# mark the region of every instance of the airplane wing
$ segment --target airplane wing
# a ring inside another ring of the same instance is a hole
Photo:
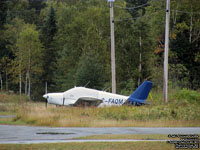
[[[72,105],[77,106],[97,106],[101,103],[104,102],[100,99],[99,99],[92,97],[81,97]]]
[[[129,99],[127,100],[126,101],[123,105],[131,105],[140,106],[144,104],[149,104],[144,101],[146,100],[134,99],[129,100],[131,99]]]

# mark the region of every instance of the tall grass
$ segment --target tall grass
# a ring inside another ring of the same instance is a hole
[[[14,114],[18,112],[19,106],[25,103],[30,102],[29,98],[28,97],[24,95],[20,96],[16,94],[7,92],[0,92],[0,114],[3,115],[10,114]]]
[[[53,105],[48,105],[47,109],[43,103],[22,103],[17,107],[16,112],[16,116],[13,120],[14,123],[18,121],[23,122],[26,124],[44,126],[56,126],[79,127],[101,127],[124,126],[151,126],[155,127],[166,126],[200,126],[200,93],[184,89],[179,91],[174,90],[169,96],[169,102],[166,104],[162,102],[162,93],[159,91],[153,91],[151,94],[153,98],[147,100],[153,104],[151,105],[146,105],[138,107],[129,106],[113,107],[105,107],[101,108],[91,107],[87,108],[77,107],[56,107]]]
[[[43,104],[28,105],[22,106],[23,108],[17,113],[17,118],[27,123],[27,124],[45,126],[67,126],[74,127],[72,126],[78,127],[78,126],[82,127],[86,127],[90,126],[95,127],[99,127],[122,126],[177,126],[175,125],[182,126],[200,126],[200,111],[199,106],[194,104],[185,106],[182,105],[166,104],[154,106],[130,107],[126,106],[116,107],[92,108],[68,107],[60,107],[50,106],[46,109]]]
[[[23,103],[29,101],[29,98],[28,97],[24,95],[20,96],[16,94],[7,92],[0,92],[0,103]]]

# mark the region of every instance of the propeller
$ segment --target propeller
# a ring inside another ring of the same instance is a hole
[[[48,102],[46,98],[45,102],[45,106],[47,109],[47,104]]]

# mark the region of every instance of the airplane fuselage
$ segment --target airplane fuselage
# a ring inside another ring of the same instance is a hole
[[[83,87],[75,87],[69,90],[62,93],[49,93],[42,96],[47,99],[46,103],[47,102],[51,104],[59,105],[72,106],[99,106],[97,107],[106,106],[121,105],[125,104],[129,104],[137,106],[144,105],[152,86],[152,82],[146,80],[129,96],[125,96],[117,94],[109,93],[104,91],[100,91]]]
[[[76,102],[77,100],[81,99],[89,101],[101,100],[102,102],[98,105],[99,107],[103,106],[122,105],[128,98],[128,96],[125,96],[117,94],[109,93],[104,91],[100,91],[83,87],[76,87],[62,93],[52,93],[46,94],[42,97],[47,98],[48,103],[52,104],[69,106],[73,106]]]
[[[109,105],[120,105],[124,104],[127,99],[128,101],[128,96],[125,96],[117,94],[110,93],[106,92],[101,92],[100,90],[99,94],[99,98],[102,99],[102,104],[101,102],[100,106]]]

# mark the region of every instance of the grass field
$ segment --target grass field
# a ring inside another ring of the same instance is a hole
[[[26,97],[22,96],[21,98],[14,94],[9,95],[4,93],[0,93],[0,115],[15,115],[15,118],[0,118],[0,124],[11,124],[43,126],[82,127],[131,127],[135,126],[146,127],[175,127],[177,126],[182,127],[187,126],[200,127],[200,92],[192,91],[184,89],[178,91],[174,90],[169,96],[169,101],[166,105],[162,101],[162,93],[158,91],[153,91],[151,94],[154,99],[148,99],[153,105],[146,105],[139,107],[126,106],[116,107],[107,107],[101,108],[91,107],[87,108],[79,107],[57,107],[53,105],[50,105],[46,108],[44,103],[36,103],[32,102]]]
[[[103,135],[95,135],[83,137],[73,138],[76,139],[129,139],[144,140],[172,140],[172,138],[169,138],[168,135],[162,134],[122,134],[118,135],[110,134],[105,134]],[[173,140],[178,140],[178,138],[173,138]]]
[[[73,107],[55,107],[54,105],[50,105],[46,108],[44,103],[36,103],[29,100],[24,96],[20,97],[14,94],[0,93],[0,115],[15,115],[15,118],[0,118],[0,124],[9,124],[26,125],[43,126],[88,127],[131,127],[135,126],[144,127],[183,127],[187,126],[200,127],[200,93],[195,91],[184,90],[178,91],[174,91],[169,96],[169,101],[166,105],[162,101],[162,93],[159,91],[153,91],[151,94],[154,99],[147,99],[153,104],[139,107],[122,106],[122,107],[89,108]],[[175,150],[174,144],[168,144],[165,142],[114,142],[92,143],[88,142],[86,143],[62,143],[40,144],[0,144],[0,150],[35,150],[39,149],[46,150],[59,150],[63,149],[76,150],[82,149],[83,150],[122,150],[128,150],[132,149],[137,150]],[[96,135],[92,136],[75,138],[78,139],[148,139],[170,139],[165,135]]]
[[[43,144],[1,144],[0,146],[0,150],[39,150],[37,149],[46,150],[64,150],[62,149],[69,150],[111,150],[153,150],[171,150],[175,149],[173,144],[168,144],[165,142],[127,142],[119,143],[121,142],[115,143],[103,142],[105,143],[61,143]]]
[[[200,121],[197,114],[187,114],[187,110],[188,109],[181,108],[177,108],[177,114],[174,118],[171,108],[169,106],[162,109],[158,107],[156,108],[152,106],[132,107],[121,107],[99,108],[81,108],[71,107],[73,108],[67,107],[56,107],[52,105],[45,108],[44,103],[28,103],[24,104],[19,105],[21,106],[15,105],[11,106],[3,105],[2,106],[6,112],[0,112],[0,114],[17,115],[13,118],[0,118],[0,123],[3,124],[33,125],[40,126],[48,126],[79,127],[114,127],[112,126],[121,127],[129,127],[134,126],[147,127],[145,126],[152,127],[161,127],[166,126],[164,127],[187,126],[200,126]],[[197,110],[188,110],[189,111],[194,111],[199,114],[199,109]],[[192,109],[197,109],[197,107],[193,105]],[[182,114],[184,116],[181,118]],[[195,115],[197,117],[195,120]],[[190,117],[193,119],[188,119]]]

